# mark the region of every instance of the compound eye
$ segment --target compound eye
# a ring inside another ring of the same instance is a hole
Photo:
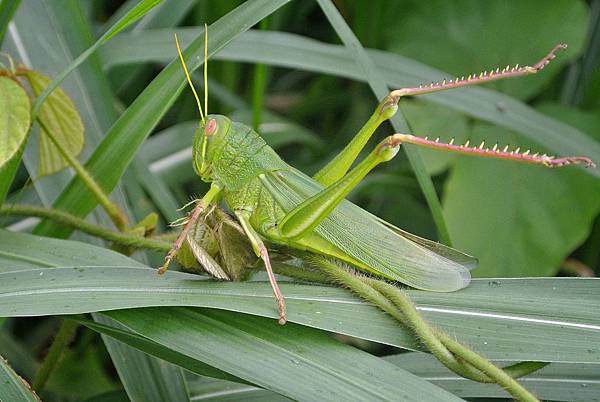
[[[205,135],[207,136],[211,136],[216,132],[217,128],[217,121],[214,119],[209,119],[205,127]]]

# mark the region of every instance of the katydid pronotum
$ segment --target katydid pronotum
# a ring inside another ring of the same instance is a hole
[[[418,95],[478,84],[500,79],[535,74],[545,67],[565,45],[559,44],[533,66],[509,67],[423,86],[393,90],[379,104],[373,114],[347,146],[312,178],[285,163],[252,128],[221,115],[207,115],[207,37],[205,33],[204,92],[204,110],[192,83],[176,37],[176,45],[184,72],[197,102],[201,120],[193,141],[193,167],[202,180],[211,184],[209,190],[195,205],[159,272],[164,273],[180,248],[188,238],[190,230],[208,209],[223,199],[238,220],[258,257],[263,260],[279,309],[279,323],[286,323],[285,301],[274,276],[265,242],[321,255],[342,261],[361,271],[423,290],[446,292],[460,290],[470,283],[470,270],[477,264],[475,259],[443,245],[408,233],[384,221],[346,200],[348,193],[375,167],[394,158],[403,142],[429,148],[553,167],[575,164],[594,165],[587,157],[555,157],[496,147],[486,148],[484,143],[475,146],[446,143],[401,133],[392,134],[379,143],[369,155],[352,167],[359,154],[377,128],[397,112],[399,100],[405,96]]]

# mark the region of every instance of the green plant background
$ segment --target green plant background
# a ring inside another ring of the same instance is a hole
[[[373,77],[395,88],[538,60],[556,43],[567,42],[570,47],[539,75],[400,101],[401,113],[414,135],[510,145],[558,155],[582,154],[600,162],[600,1],[383,1],[334,1],[335,5],[367,51],[362,56],[339,38],[316,1],[220,1],[166,0],[110,40],[68,76],[61,86],[79,109],[85,129],[85,145],[79,159],[135,222],[155,210],[161,215],[160,230],[181,215],[176,209],[208,188],[194,175],[189,149],[198,116],[192,96],[182,83],[172,35],[179,34],[183,46],[201,43],[202,24],[210,24],[209,110],[250,124],[259,109],[261,134],[291,165],[312,174],[345,145],[371,114],[378,102],[367,82],[375,87]],[[209,400],[272,400],[295,399],[394,398],[398,382],[403,382],[407,400],[422,393],[438,399],[461,397],[506,397],[500,389],[452,380],[425,354],[399,354],[400,349],[418,349],[412,339],[389,318],[340,289],[288,285],[292,323],[280,330],[275,324],[269,290],[263,283],[215,287],[205,299],[185,299],[183,293],[162,293],[161,286],[196,288],[189,274],[174,272],[165,284],[156,284],[146,266],[158,267],[163,257],[156,253],[135,253],[135,261],[98,248],[86,248],[79,244],[0,233],[0,317],[0,347],[0,352],[20,376],[31,380],[58,324],[56,315],[93,313],[93,320],[79,316],[84,324],[41,397],[45,400],[189,400],[192,396]],[[481,266],[472,273],[479,278],[568,276],[561,268],[565,259],[575,259],[597,273],[600,269],[600,170],[569,168],[558,170],[417,150],[441,200],[441,211],[454,247],[478,257]],[[554,362],[527,383],[541,398],[590,400],[599,390],[597,342],[600,338],[597,281],[549,279],[545,282],[479,280],[464,293],[416,300],[435,308],[544,318],[558,324],[547,327],[534,321],[505,323],[499,319],[463,320],[450,313],[429,311],[428,318],[496,361],[540,360]],[[53,78],[138,2],[128,1],[23,0],[6,28],[1,49],[18,61]],[[438,240],[438,229],[408,158],[402,152],[393,161],[377,169],[350,196],[351,200],[390,222],[413,233]],[[69,170],[38,178],[38,138],[34,130],[6,200],[59,207],[79,216],[110,224],[94,199]],[[2,218],[3,226],[46,236],[101,243],[46,221],[39,224]],[[0,365],[0,379],[19,387],[8,365]],[[257,84],[256,65],[265,64],[265,88]],[[378,130],[378,139],[395,131],[390,124]],[[98,312],[161,305],[190,306]],[[142,298],[132,289],[143,282],[148,290]],[[259,30],[257,23],[268,16],[267,30]],[[369,75],[362,69],[367,61],[375,66]],[[0,172],[0,189],[9,178]],[[70,267],[97,266],[76,271]],[[200,85],[200,70],[193,75]],[[345,306],[353,299],[358,307]]]

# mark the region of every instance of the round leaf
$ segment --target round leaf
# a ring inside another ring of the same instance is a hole
[[[60,88],[56,88],[42,105],[38,118],[41,126],[41,133],[39,147],[39,175],[43,176],[55,173],[70,165],[53,142],[56,141],[64,151],[73,157],[77,156],[83,148],[84,142],[84,127],[79,113],[70,97]],[[31,86],[36,96],[43,92],[47,85],[51,82],[50,78],[38,72],[28,70],[25,75]]]
[[[0,167],[4,166],[17,152],[26,139],[30,124],[30,103],[26,92],[18,83],[7,77],[0,77]]]

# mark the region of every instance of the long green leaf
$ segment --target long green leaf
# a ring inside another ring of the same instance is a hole
[[[215,310],[195,310],[183,308],[166,309],[157,308],[114,311],[106,314],[135,332],[167,349],[202,362],[254,384],[297,400],[390,400],[399,399],[405,401],[438,400],[458,400],[457,398],[382,360],[352,347],[338,342],[323,332],[293,324],[281,326],[274,320]],[[156,325],[157,321],[169,325]]]
[[[277,313],[270,286],[262,282],[231,283],[210,281],[200,276],[178,272],[169,272],[163,277],[157,276],[156,271],[110,251],[78,243],[0,231],[0,316],[26,316],[81,313],[139,307],[164,306],[190,306],[216,308],[275,318]],[[410,290],[409,293],[419,308],[431,322],[477,350],[485,351],[487,357],[497,360],[535,360],[555,362],[600,363],[600,356],[591,345],[600,344],[600,279],[558,278],[504,279],[474,280],[471,286],[461,291],[448,294]],[[346,290],[338,288],[282,283],[281,287],[287,301],[289,320],[304,325],[409,349],[419,349],[418,343],[391,318],[374,307],[359,300]],[[88,263],[83,261],[87,252]]]
[[[176,59],[165,68],[123,114],[107,134],[104,140],[85,165],[89,172],[95,177],[102,188],[109,191],[114,188],[141,144],[173,103],[186,82],[179,63]],[[246,2],[210,26],[209,49],[210,57],[242,32],[289,1],[285,0],[270,1],[266,0],[254,0]],[[86,189],[82,181],[75,177],[53,205],[58,208],[68,210],[80,216],[85,216],[97,205],[97,201]],[[71,230],[59,227],[45,220],[35,229],[38,234],[52,234],[56,237],[67,237]],[[185,51],[185,57],[192,62],[188,65],[192,71],[202,63],[194,57],[200,47],[202,37],[198,37]]]
[[[600,385],[599,366],[595,365],[553,364],[537,372],[519,380],[538,397],[544,400],[563,401],[593,401],[600,392]],[[422,353],[406,353],[397,355],[385,356],[384,360],[397,365],[437,385],[462,398],[509,398],[509,394],[494,384],[480,384],[458,376],[441,365],[433,356]],[[191,399],[214,402],[258,400],[283,402],[290,400],[280,395],[250,385],[217,379],[201,378],[190,382],[190,389]]]
[[[584,155],[600,162],[600,144],[573,127],[541,114],[520,101],[492,90],[472,87],[425,95],[423,99],[446,106],[476,118],[484,120],[514,131],[558,155]],[[342,46],[327,44],[288,33],[250,31],[243,34],[215,56],[216,59],[255,63],[260,63],[333,75],[364,81],[364,75],[354,62],[353,55]],[[103,59],[106,68],[112,65],[167,60],[175,55],[160,38],[175,30],[164,30],[148,31],[142,36],[135,37],[127,35],[118,38],[103,49]],[[387,84],[395,89],[440,80],[450,76],[445,73],[410,59],[388,52],[370,49],[366,52],[371,56],[378,70]],[[190,32],[180,28],[177,32],[183,43],[189,43]],[[600,169],[586,169],[585,173],[600,177]],[[144,49],[144,54],[134,49]]]
[[[23,402],[39,402],[40,400],[27,383],[12,370],[7,361],[0,356],[0,401]]]

